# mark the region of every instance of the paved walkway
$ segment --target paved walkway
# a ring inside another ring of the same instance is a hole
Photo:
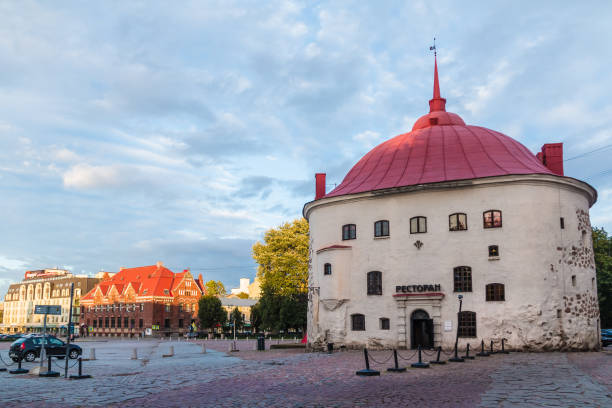
[[[381,370],[381,377],[357,377],[355,371],[364,368],[363,353],[358,351],[337,352],[332,355],[291,350],[253,351],[254,343],[239,342],[240,353],[227,353],[229,342],[207,342],[208,354],[200,354],[201,347],[198,343],[110,341],[83,345],[85,349],[95,346],[98,361],[86,363],[86,372],[95,375],[91,380],[44,379],[32,376],[13,376],[0,372],[0,407],[57,407],[61,406],[166,407],[381,407],[500,407],[515,406],[612,407],[612,355],[601,353],[513,353],[423,369],[409,369],[404,373],[389,373],[385,371],[392,361],[382,364],[372,363],[372,367]],[[391,356],[390,351],[372,351],[372,358],[383,363]],[[171,358],[163,358],[170,345],[174,346],[176,355]],[[133,347],[138,347],[140,360],[129,359]],[[400,365],[408,365],[416,359],[412,357],[407,360],[400,359]],[[400,357],[408,358],[413,353],[401,350]]]

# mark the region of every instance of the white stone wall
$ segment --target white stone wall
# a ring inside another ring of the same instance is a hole
[[[509,347],[529,350],[594,349],[599,347],[598,310],[590,225],[587,212],[595,199],[595,191],[586,184],[567,178],[540,175],[499,177],[447,184],[445,188],[416,187],[389,194],[369,193],[314,201],[305,205],[305,215],[310,222],[311,245],[311,303],[309,307],[308,342],[314,348],[333,341],[336,345],[380,347],[410,347],[410,314],[417,309],[424,309],[434,320],[435,344],[448,348],[454,345],[458,306],[457,293],[453,293],[453,267],[465,265],[472,268],[472,292],[463,293],[463,309],[477,313],[477,338],[460,339],[461,345],[506,338]],[[404,302],[394,297],[396,285],[440,284],[444,298],[412,298]],[[380,270],[383,274],[383,296],[367,296],[366,273]],[[504,283],[505,302],[485,301],[485,286],[489,283]],[[490,209],[502,210],[502,228],[483,229],[483,212]],[[456,212],[467,213],[468,231],[449,231],[449,215]],[[427,234],[410,234],[409,219],[415,216],[427,216]],[[385,219],[390,221],[390,238],[374,239],[374,221]],[[366,331],[351,331],[350,316],[353,312],[366,315]],[[343,224],[357,224],[357,239],[342,241]],[[499,260],[489,260],[488,245],[499,245]],[[391,330],[379,330],[380,317],[390,318]],[[318,250],[334,244],[352,246],[346,249]],[[323,264],[332,263],[332,276],[323,275]],[[445,321],[452,321],[452,330],[444,331]],[[564,217],[565,229],[560,228],[560,217]],[[418,239],[423,244],[420,250],[414,244]]]

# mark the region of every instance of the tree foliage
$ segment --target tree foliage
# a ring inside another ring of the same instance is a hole
[[[230,315],[230,323],[234,323],[236,328],[236,330],[241,330],[244,326],[244,317],[243,315],[238,308],[239,307],[235,307],[232,311]]]
[[[202,328],[213,328],[219,325],[224,325],[228,316],[222,306],[220,299],[213,295],[205,295],[200,298],[198,304],[198,317]]]
[[[236,296],[241,299],[248,299],[249,297],[249,295],[247,293],[241,292],[236,295]]]
[[[226,289],[222,282],[220,281],[219,281],[210,280],[205,283],[205,287],[207,295],[223,296],[226,295]]]
[[[257,275],[261,280],[262,286],[267,286],[273,293],[281,295],[289,295],[307,293],[308,272],[309,228],[307,221],[302,218],[282,225],[278,228],[272,228],[265,233],[263,243],[257,242],[253,247],[253,257],[259,265]]]
[[[593,228],[593,246],[595,259],[597,280],[597,286],[599,301],[600,312],[602,328],[612,328],[612,237],[602,228]]]
[[[263,243],[257,242],[253,247],[253,257],[259,265],[258,270],[258,276],[261,281],[262,295],[258,303],[252,310],[252,323],[254,314],[258,322],[253,326],[275,331],[293,329],[305,329],[307,308],[309,231],[307,221],[302,218],[283,225],[276,229],[270,229],[265,234]]]

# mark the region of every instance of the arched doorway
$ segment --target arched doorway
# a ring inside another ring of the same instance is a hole
[[[419,345],[423,348],[432,348],[434,343],[433,322],[426,311],[419,309],[413,312],[411,316],[411,348],[416,349]]]

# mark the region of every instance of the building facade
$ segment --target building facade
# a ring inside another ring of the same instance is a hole
[[[45,270],[26,271],[23,281],[10,285],[4,300],[4,312],[3,331],[9,333],[42,332],[44,315],[34,314],[34,306],[39,305],[61,305],[61,315],[47,317],[47,327],[50,332],[60,334],[66,334],[69,317],[70,295],[70,287],[74,282],[73,312],[72,321],[75,327],[79,327],[80,307],[81,296],[93,288],[99,279],[88,277],[84,275],[74,275],[67,270],[55,269],[43,269]]]
[[[597,197],[596,191],[588,184],[563,175],[562,144],[548,144],[535,156],[525,146],[505,135],[482,127],[466,125],[460,117],[445,110],[445,100],[440,96],[436,63],[434,78],[434,96],[430,103],[430,113],[417,120],[412,131],[384,142],[365,155],[348,173],[341,184],[329,193],[325,192],[325,174],[316,174],[316,199],[306,204],[303,212],[310,225],[310,247],[308,343],[311,348],[321,348],[327,343],[352,347],[381,347],[414,348],[418,346],[453,348],[457,334],[460,347],[505,339],[509,347],[526,350],[593,350],[599,348],[599,314],[589,212]]]
[[[89,334],[95,336],[118,337],[160,336],[178,335],[189,332],[192,324],[197,321],[198,300],[204,292],[204,285],[201,274],[196,280],[188,269],[176,274],[159,262],[155,265],[133,268],[122,268],[113,277],[107,276],[82,298],[81,320]]]

